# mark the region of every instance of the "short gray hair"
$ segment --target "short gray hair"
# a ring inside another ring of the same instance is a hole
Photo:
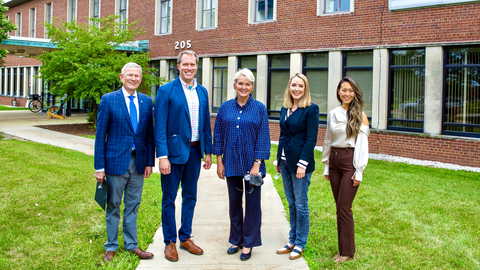
[[[197,54],[192,50],[187,50],[180,52],[178,56],[177,57],[177,64],[180,64],[181,60],[181,57],[185,54],[191,55],[195,57],[196,58],[196,62],[198,65],[199,61],[199,58]]]
[[[125,74],[125,70],[128,68],[133,67],[139,68],[141,72],[141,76],[142,74],[142,70],[141,66],[133,62],[128,62],[130,63],[125,64],[122,69],[121,74],[123,75]]]
[[[243,75],[246,79],[252,83],[256,82],[255,81],[255,78],[252,72],[252,71],[247,68],[243,68],[236,72],[233,79],[234,79],[234,84],[236,83],[239,77]]]

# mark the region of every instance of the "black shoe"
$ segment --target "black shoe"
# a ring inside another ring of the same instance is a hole
[[[237,246],[235,249],[232,245],[227,251],[227,254],[230,255],[234,254],[238,252],[239,248],[242,248],[242,245]]]
[[[253,248],[253,246],[248,254],[244,254],[243,251],[240,256],[241,261],[245,261],[250,259],[251,257],[252,252]]]

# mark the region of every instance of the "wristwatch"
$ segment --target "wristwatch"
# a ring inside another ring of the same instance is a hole
[[[261,165],[261,161],[257,160],[254,161],[259,164],[260,165]]]

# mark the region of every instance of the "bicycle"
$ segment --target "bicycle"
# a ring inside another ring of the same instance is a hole
[[[31,100],[28,106],[31,112],[37,113],[43,109],[43,97],[38,94],[32,94],[31,96],[30,94]]]

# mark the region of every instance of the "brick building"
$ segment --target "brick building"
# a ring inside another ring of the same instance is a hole
[[[14,0],[5,4],[11,8],[6,14],[20,28],[10,36],[45,38],[44,28],[41,23],[53,17],[71,21],[86,22],[87,17],[116,14],[131,21],[143,20],[137,25],[147,31],[137,40],[148,40],[152,66],[157,68],[161,76],[171,79],[176,78],[176,57],[182,49],[194,49],[201,57],[198,79],[209,91],[213,121],[221,103],[234,97],[232,76],[239,67],[247,67],[253,70],[256,77],[254,97],[266,104],[270,116],[272,139],[278,141],[278,118],[287,81],[290,75],[298,72],[306,74],[310,81],[313,99],[320,107],[319,146],[323,143],[326,115],[330,110],[339,105],[335,91],[338,82],[343,75],[353,76],[358,80],[365,96],[366,112],[371,124],[370,148],[371,152],[460,164],[480,167],[480,1],[430,0],[304,0],[292,1],[270,0],[243,0],[237,1],[209,0]],[[7,78],[22,67],[37,72],[40,64],[26,58],[20,59],[14,55],[6,59],[8,68],[1,68],[0,103],[32,93],[32,89],[12,90],[13,84]]]

